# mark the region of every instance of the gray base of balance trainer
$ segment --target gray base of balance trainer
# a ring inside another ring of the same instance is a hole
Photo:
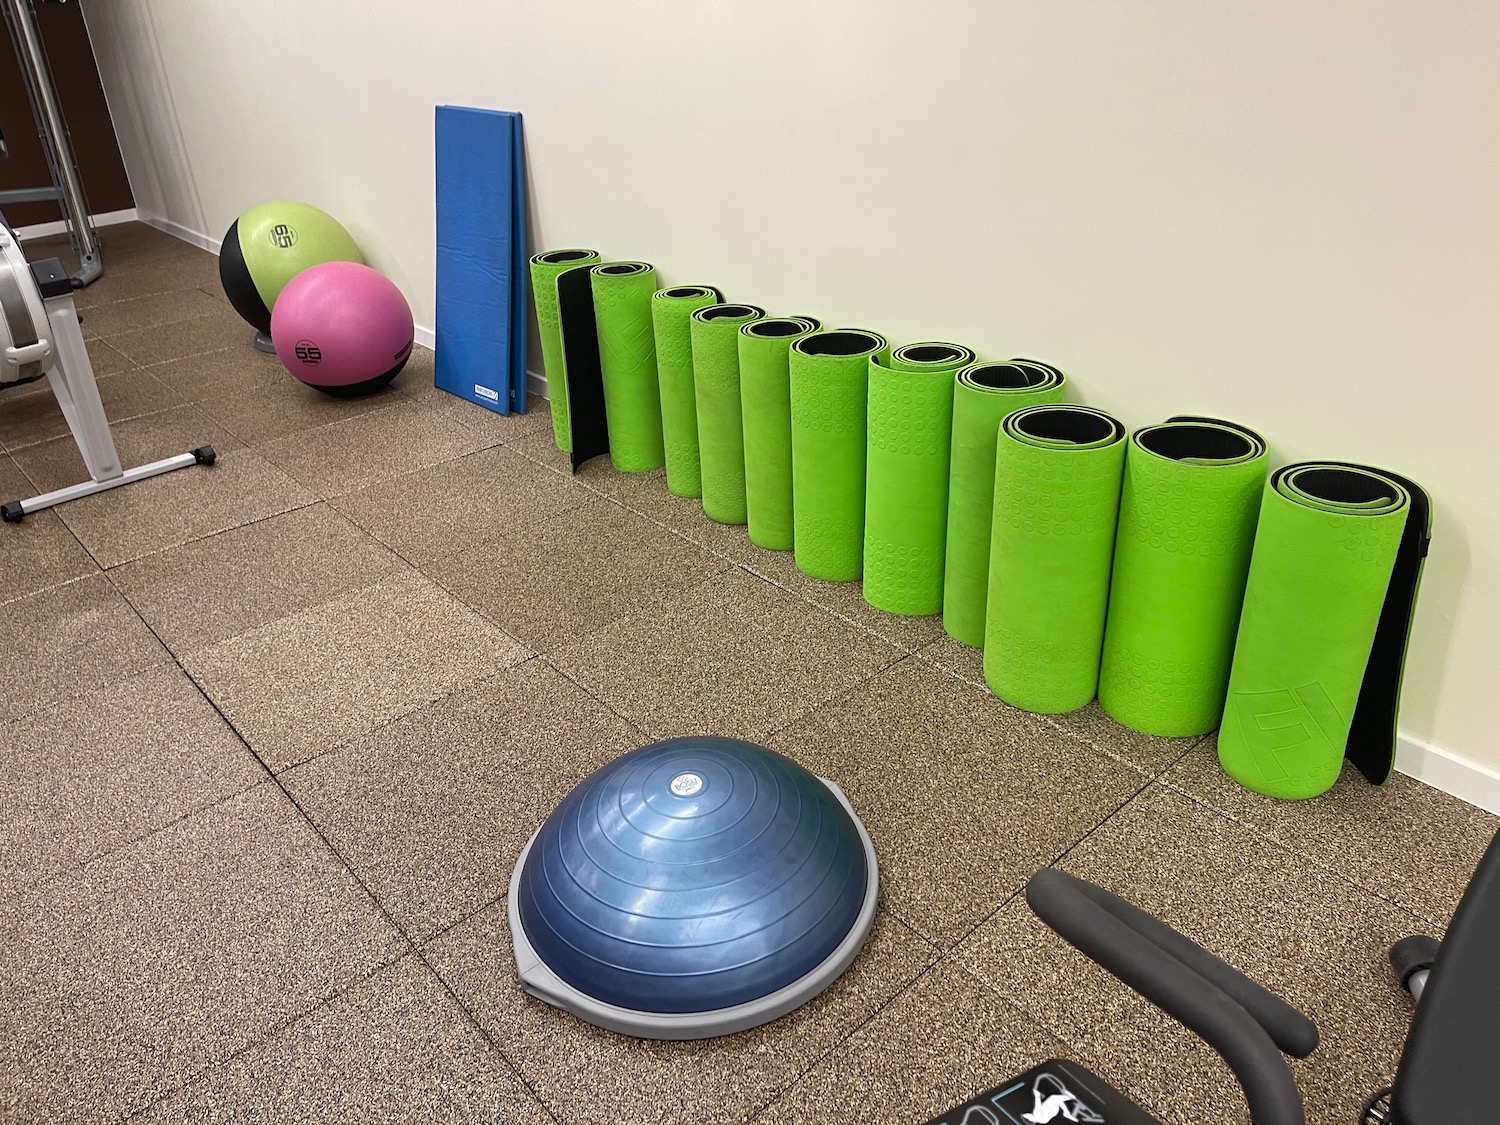
[[[730,1034],[764,1024],[799,1007],[823,991],[848,968],[861,949],[873,923],[878,893],[878,874],[876,856],[870,836],[841,788],[827,779],[819,778],[848,812],[858,832],[866,860],[867,884],[860,912],[845,939],[814,969],[782,988],[750,1002],[716,1010],[685,1013],[657,1013],[627,1009],[598,1001],[562,980],[537,956],[521,925],[518,905],[520,876],[540,828],[532,834],[516,862],[509,885],[508,914],[518,975],[527,992],[592,1024],[634,1037],[664,1040],[689,1040]]]

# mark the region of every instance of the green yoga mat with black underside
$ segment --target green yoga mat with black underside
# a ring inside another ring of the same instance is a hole
[[[1229,776],[1249,788],[1275,797],[1308,798],[1330,789],[1346,757],[1374,784],[1388,780],[1394,761],[1397,713],[1408,637],[1430,532],[1430,498],[1415,481],[1380,469],[1343,463],[1301,463],[1274,472],[1265,487],[1218,743],[1220,761]]]
[[[1039,713],[1060,713],[1080,708],[1095,698],[1104,628],[1126,440],[1125,428],[1107,413],[1088,407],[1063,404],[1030,407],[1010,414],[1001,423],[996,455],[994,504],[984,652],[984,676],[996,695],[1014,706]]]
[[[862,572],[865,495],[867,383],[870,358],[889,356],[887,340],[877,333],[858,329],[819,331],[798,339],[791,348],[789,363],[792,430],[795,560],[798,568],[811,577],[832,581],[858,581]]]
[[[593,266],[591,275],[611,461],[616,469],[625,472],[646,472],[664,465],[662,421],[651,306],[656,287],[655,267],[643,262],[617,262]]]
[[[810,317],[777,317],[741,324],[738,339],[744,446],[746,506],[749,539],[758,546],[770,550],[792,550],[794,542],[791,417],[789,355],[793,342],[822,326],[818,320]]]
[[[1127,450],[1099,685],[1099,701],[1104,710],[1123,725],[1150,734],[1175,737],[1202,734],[1219,725],[1267,468],[1266,445],[1259,435],[1236,425],[1183,420],[1142,428],[1131,437]]]
[[[573,449],[573,439],[568,431],[567,388],[567,366],[562,358],[562,326],[558,311],[558,275],[598,261],[598,251],[569,250],[571,251],[548,251],[531,256],[531,291],[537,304],[537,326],[541,331],[541,367],[547,378],[547,396],[552,414],[552,438],[559,450],[566,453]]]
[[[566,452],[571,450],[568,389],[562,342],[557,283],[558,274],[583,265],[600,262],[598,251],[576,248],[550,251],[537,254],[530,259],[530,270],[546,378],[555,443],[559,449]]]
[[[740,326],[765,318],[765,310],[754,306],[734,303],[712,305],[693,312],[691,322],[693,366],[699,434],[703,510],[712,519],[723,524],[745,524],[746,518],[745,468],[738,342]]]
[[[669,491],[676,496],[696,498],[701,496],[700,454],[691,340],[691,316],[696,310],[722,302],[722,295],[716,288],[707,286],[678,286],[656,291],[652,299],[652,317],[656,349],[667,483]]]
[[[903,616],[934,614],[942,610],[952,420],[955,372],[973,363],[975,356],[970,348],[944,342],[927,342],[898,346],[887,360],[871,358],[869,373],[863,596],[870,605]]]
[[[945,630],[958,641],[977,648],[983,646],[989,571],[997,441],[1000,424],[1009,413],[1031,406],[1063,402],[1067,378],[1059,369],[1032,361],[1013,360],[1007,363],[989,362],[970,365],[955,375],[942,610]]]

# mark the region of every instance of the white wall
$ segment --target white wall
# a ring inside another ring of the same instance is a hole
[[[340,215],[372,260],[407,291],[420,323],[433,323],[432,106],[440,101],[517,109],[525,113],[534,248],[575,244],[656,262],[668,280],[718,283],[734,298],[884,331],[896,341],[951,337],[992,356],[1037,355],[1068,369],[1083,397],[1138,426],[1179,410],[1222,413],[1264,430],[1279,462],[1316,456],[1371,461],[1419,478],[1436,496],[1436,531],[1408,672],[1402,729],[1474,762],[1500,768],[1495,724],[1500,643],[1500,388],[1491,336],[1500,304],[1499,7],[1490,0],[1264,0],[1258,4],[1179,0],[532,0],[318,0],[84,0],[141,210],[216,239],[239,211],[262,198],[299,197]]]

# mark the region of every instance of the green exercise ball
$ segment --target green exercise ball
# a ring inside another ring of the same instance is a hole
[[[305,203],[281,200],[259,204],[240,215],[225,233],[219,260],[220,279],[227,297],[237,312],[258,331],[269,334],[274,301],[288,281],[307,267],[333,261],[365,263],[359,249],[345,228],[326,212]]]

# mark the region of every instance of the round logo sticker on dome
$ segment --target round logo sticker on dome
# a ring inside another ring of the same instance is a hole
[[[700,775],[689,772],[685,772],[674,777],[670,783],[670,788],[673,794],[680,797],[687,797],[694,796],[704,788],[704,780]]]

